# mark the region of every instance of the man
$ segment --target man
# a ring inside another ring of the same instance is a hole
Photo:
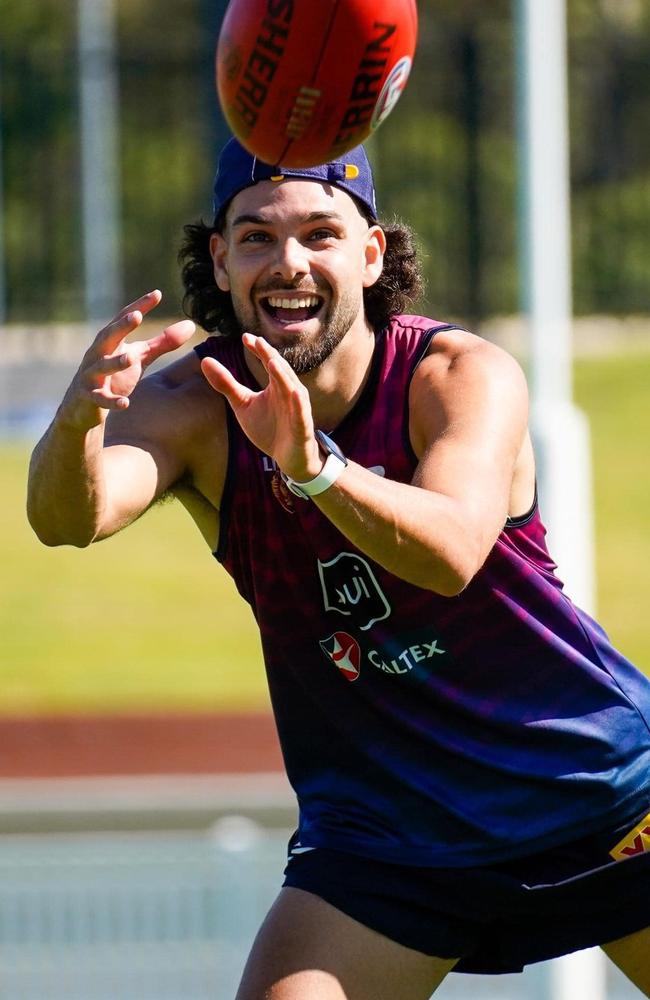
[[[460,329],[420,317],[396,314],[420,287],[412,243],[404,227],[378,225],[370,167],[361,148],[313,171],[266,167],[231,140],[222,153],[215,186],[215,224],[188,227],[184,271],[189,312],[206,328],[221,333],[158,373],[139,381],[144,367],[189,339],[194,325],[183,320],[149,341],[123,343],[161,298],[155,291],[133,303],[97,336],[31,460],[29,520],[44,543],[85,545],[123,529],[168,490],[180,498],[257,616],[280,740],[301,811],[282,890],[256,938],[237,1000],[426,1000],[450,970],[507,973],[539,960],[597,944],[650,997],[650,683],[611,646],[601,629],[565,597],[546,547],[537,504],[524,377],[508,354]]]

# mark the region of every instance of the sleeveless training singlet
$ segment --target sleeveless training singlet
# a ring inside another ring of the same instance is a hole
[[[528,516],[508,521],[483,567],[460,595],[448,599],[394,577],[353,546],[311,502],[289,494],[273,462],[248,442],[229,409],[229,464],[221,511],[221,535],[217,555],[251,606],[260,629],[270,691],[288,776],[300,803],[299,837],[302,847],[326,847],[407,865],[463,866],[496,862],[571,840],[638,813],[650,799],[650,682],[612,647],[601,627],[566,598],[545,544],[545,532],[536,504]],[[378,335],[372,369],[360,400],[337,428],[325,428],[350,459],[390,479],[410,483],[417,461],[409,440],[408,393],[412,375],[440,324],[421,317],[400,316]],[[220,359],[242,383],[257,387],[244,361],[242,343],[210,336],[196,351]]]

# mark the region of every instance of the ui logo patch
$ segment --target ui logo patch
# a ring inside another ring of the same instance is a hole
[[[337,612],[351,619],[352,623],[363,631],[369,629],[374,623],[387,618],[391,614],[391,609],[379,585],[369,564],[361,557],[355,554],[345,552],[325,563],[318,560],[318,569],[323,594],[325,610]]]
[[[353,637],[344,632],[337,632],[328,638],[319,642],[321,649],[338,668],[343,676],[349,681],[354,681],[359,677],[360,671],[361,651],[359,645]]]

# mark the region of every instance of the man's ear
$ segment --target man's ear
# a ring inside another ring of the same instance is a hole
[[[375,225],[368,230],[364,252],[363,281],[363,287],[370,287],[376,283],[382,273],[384,256],[386,248],[386,237],[382,227]]]
[[[219,289],[224,292],[230,292],[230,284],[227,269],[227,245],[223,236],[219,233],[213,233],[210,238],[209,248],[213,263],[213,271],[216,284]]]

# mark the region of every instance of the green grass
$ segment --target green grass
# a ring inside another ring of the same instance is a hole
[[[208,549],[186,513],[176,502],[157,507],[122,534],[84,550],[44,547],[34,537],[23,513],[28,454],[25,448],[1,447],[4,516],[0,529],[4,565],[0,583],[0,629],[3,667],[0,673],[0,712],[84,709],[101,711],[154,709],[231,710],[266,707],[268,700],[257,632],[252,614]]]
[[[612,639],[641,669],[650,675],[650,491],[650,352],[617,356],[582,358],[575,364],[575,401],[590,417],[595,494],[597,591],[598,617]]]
[[[23,512],[28,449],[5,445],[0,448],[3,506],[0,536],[3,568],[0,577],[0,713],[79,710],[114,711],[173,709],[203,710],[260,708],[269,703],[253,617],[179,505],[171,503],[155,509],[121,535],[83,551],[45,548],[32,535]],[[643,668],[650,668],[650,354],[580,359],[576,366],[576,399],[591,418],[595,476],[598,586],[598,617],[622,650]]]

